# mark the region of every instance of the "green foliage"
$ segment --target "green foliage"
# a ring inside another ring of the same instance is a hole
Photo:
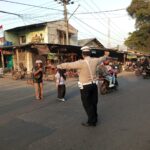
[[[131,48],[135,49],[139,51],[149,51],[150,53],[150,0],[132,0],[131,4],[127,9],[128,12],[130,16],[136,20],[136,31],[135,31],[132,33],[130,33],[128,38],[125,42],[126,45]]]
[[[129,15],[135,19],[136,19],[137,28],[138,27],[140,27],[144,24],[148,22],[149,24],[150,22],[150,0],[132,0],[131,4],[127,9],[127,10],[129,14]]]

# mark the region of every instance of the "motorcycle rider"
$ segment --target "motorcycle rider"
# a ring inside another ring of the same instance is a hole
[[[143,60],[142,64],[143,70],[146,70],[149,65],[149,62],[147,58],[146,58],[144,59]]]
[[[102,75],[102,76],[106,77],[106,78],[109,82],[109,86],[110,88],[115,86],[114,85],[113,82],[114,84],[115,80],[113,74],[113,68],[109,65],[109,61],[107,60],[103,62],[100,67]]]
[[[147,76],[147,75],[150,76],[150,66],[149,59],[147,58],[143,58],[142,61],[141,65],[143,69],[143,74]]]

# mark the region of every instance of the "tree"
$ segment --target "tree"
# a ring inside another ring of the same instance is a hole
[[[136,20],[136,31],[135,31],[132,33],[130,33],[128,38],[125,42],[125,44],[129,47],[139,51],[145,51],[150,52],[150,0],[132,0],[131,4],[127,9],[128,12],[131,17]]]

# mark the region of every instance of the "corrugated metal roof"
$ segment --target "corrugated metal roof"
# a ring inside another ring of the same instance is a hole
[[[86,39],[78,40],[78,45],[80,46],[84,46],[88,44],[93,41],[96,41],[101,48],[104,48],[103,44],[97,39],[95,38],[89,38],[91,39]]]

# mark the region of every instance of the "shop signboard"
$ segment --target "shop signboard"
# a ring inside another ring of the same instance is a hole
[[[53,59],[54,60],[58,60],[58,58],[56,54],[57,53],[48,53],[48,55],[47,59],[52,60]]]
[[[49,49],[47,45],[36,45],[34,46],[38,49],[39,55],[47,55],[49,53]]]

